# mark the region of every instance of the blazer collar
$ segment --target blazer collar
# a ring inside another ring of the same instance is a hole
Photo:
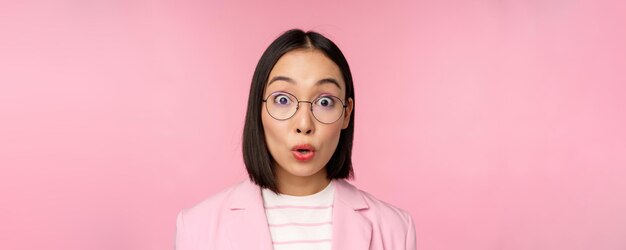
[[[225,226],[229,233],[233,249],[253,249],[268,250],[272,249],[272,243],[263,203],[260,187],[248,179],[235,187],[228,203],[230,211],[229,215],[226,219]],[[332,249],[369,249],[372,230],[371,223],[358,212],[362,210],[370,208],[369,207],[362,194],[356,187],[344,180],[332,180],[335,190],[333,209],[332,227],[333,231]],[[241,240],[243,235],[246,240]]]

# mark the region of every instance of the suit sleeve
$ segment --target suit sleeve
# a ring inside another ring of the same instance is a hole
[[[416,250],[416,235],[415,226],[412,218],[410,214],[407,213],[408,221],[408,226],[405,243],[405,249],[408,250]]]

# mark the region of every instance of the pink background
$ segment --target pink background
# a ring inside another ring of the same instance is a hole
[[[626,249],[626,6],[623,1],[420,1],[364,4],[359,1],[176,1],[172,0],[100,1],[3,1],[0,5],[0,237],[3,249],[173,249],[175,213],[246,177],[239,147],[252,71],[262,52],[281,32],[294,27],[317,30],[335,41],[343,50],[353,70],[356,91],[355,184],[383,200],[409,211],[415,219],[419,249]]]

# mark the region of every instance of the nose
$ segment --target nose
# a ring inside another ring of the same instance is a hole
[[[301,101],[295,115],[294,119],[296,132],[300,134],[304,133],[306,135],[314,133],[315,125],[314,119],[311,107],[302,104],[307,103],[311,106],[311,102]]]

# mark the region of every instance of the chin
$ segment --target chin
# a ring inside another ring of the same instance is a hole
[[[284,170],[290,175],[301,177],[307,177],[312,176],[323,170],[323,168],[314,168],[306,165],[300,164],[294,164],[295,167],[289,168]]]
[[[307,177],[312,176],[318,173],[319,171],[320,170],[316,171],[298,170],[291,170],[293,169],[286,171],[291,175],[292,175],[300,177]]]

